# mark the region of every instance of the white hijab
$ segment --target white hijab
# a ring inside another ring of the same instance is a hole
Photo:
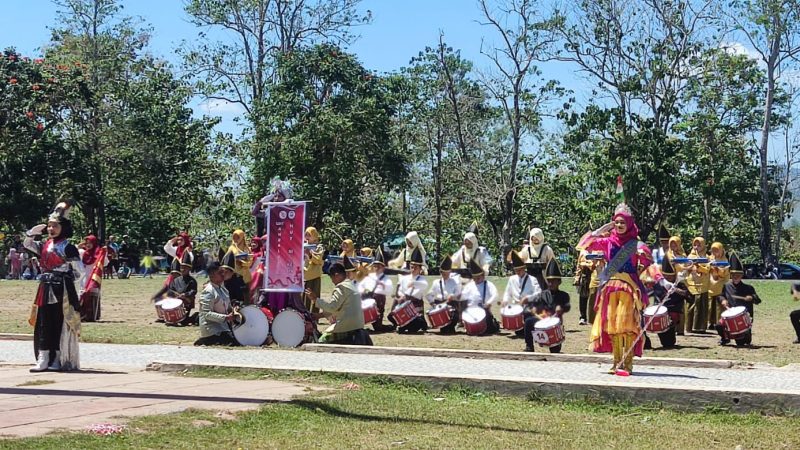
[[[539,255],[544,244],[545,244],[543,231],[539,228],[532,228],[529,233],[529,250],[531,250],[530,255],[533,258],[538,258]],[[535,237],[539,243],[534,245],[533,240]]]

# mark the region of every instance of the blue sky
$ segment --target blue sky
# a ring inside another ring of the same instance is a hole
[[[394,71],[408,64],[411,58],[426,47],[437,44],[440,31],[444,32],[447,43],[462,52],[462,56],[473,61],[477,70],[489,70],[489,62],[480,52],[482,40],[491,43],[494,38],[492,30],[479,24],[480,13],[476,0],[363,0],[362,8],[373,12],[373,22],[356,30],[362,37],[348,49],[358,56],[366,68],[380,72]],[[49,42],[50,29],[57,21],[57,6],[49,0],[5,0],[0,18],[0,47],[13,46],[26,55],[36,55],[37,49]],[[173,50],[183,41],[194,39],[200,30],[190,23],[183,9],[184,2],[180,0],[122,0],[124,14],[141,18],[154,29],[151,44],[152,53],[178,64]],[[564,63],[554,63],[544,66],[544,76],[561,80],[569,87],[579,91],[586,83],[575,75],[571,67]],[[239,113],[238,109],[224,105],[214,105],[211,109],[197,100],[195,110],[220,115],[223,119],[222,131],[236,131],[232,118]]]

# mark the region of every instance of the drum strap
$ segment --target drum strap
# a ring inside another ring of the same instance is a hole
[[[599,278],[600,280],[600,284],[603,285],[609,281],[620,269],[631,256],[633,255],[637,248],[638,244],[638,240],[634,239],[627,242],[618,252],[613,259],[609,262],[601,273]]]
[[[443,300],[446,300],[445,290],[442,279],[440,279],[439,282],[440,286],[440,290],[442,295]]]
[[[487,283],[485,280],[483,283],[481,301],[481,302],[482,307],[485,302],[485,299],[487,287]]]
[[[522,296],[522,292],[523,292],[526,286],[529,277],[526,273],[520,286],[520,296]]]

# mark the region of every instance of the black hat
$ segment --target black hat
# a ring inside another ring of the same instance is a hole
[[[186,266],[191,267],[193,266],[193,262],[192,253],[188,250],[184,252],[180,262],[180,266]]]
[[[376,250],[372,264],[374,265],[375,264],[386,265],[386,262],[385,257],[380,247],[379,246]]]
[[[669,258],[665,257],[662,259],[661,268],[661,272],[666,275],[673,275],[676,273],[674,268]]]
[[[472,276],[478,276],[485,275],[485,273],[482,267],[476,262],[475,263],[475,259],[471,259],[469,265],[469,270]]]
[[[356,270],[355,266],[353,265],[351,261],[347,256],[343,256],[342,260],[342,264],[346,272],[351,272]]]
[[[559,266],[556,259],[551,259],[548,263],[546,267],[545,274],[545,279],[561,279],[563,275]]]
[[[737,254],[732,252],[729,257],[730,269],[730,273],[743,273],[744,269],[742,264]]]
[[[181,264],[178,258],[174,258],[171,264],[171,268],[170,272],[180,274],[181,270]]]
[[[510,253],[510,258],[512,266],[515,269],[525,268],[526,266],[525,262],[519,254],[519,253],[513,250]]]
[[[422,254],[419,248],[417,246],[412,253],[410,261],[411,264],[420,265],[424,265],[424,262]]]
[[[445,255],[440,265],[440,270],[445,271],[450,271],[452,268],[452,260],[450,256],[449,255]]]
[[[669,231],[663,223],[659,226],[658,232],[658,236],[659,240],[668,240],[672,237]]]
[[[221,266],[221,268],[226,268],[235,271],[235,256],[233,252],[232,251],[228,251],[223,257],[221,261],[220,260]]]
[[[212,261],[210,262],[209,262],[206,268],[207,274],[210,275],[218,271],[221,267],[220,263],[216,261]]]

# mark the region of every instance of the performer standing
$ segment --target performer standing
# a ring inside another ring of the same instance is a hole
[[[266,234],[265,227],[265,211],[268,203],[277,203],[291,201],[293,194],[293,189],[289,181],[281,181],[279,177],[275,177],[270,180],[269,189],[269,193],[255,203],[252,210],[252,214],[255,218],[256,222],[256,236],[262,236]]]
[[[669,252],[669,243],[671,236],[668,230],[663,223],[659,226],[658,233],[658,243],[655,247],[652,252],[654,263],[660,265]]]
[[[415,231],[411,231],[405,236],[406,247],[401,251],[397,257],[388,262],[388,267],[395,269],[410,269],[411,263],[412,255],[415,250],[419,250],[422,261],[422,274],[427,276],[428,268],[426,257],[426,251],[417,232]]]
[[[686,324],[696,333],[705,333],[707,328],[708,318],[709,284],[710,284],[709,265],[706,263],[690,262],[686,269],[688,273],[686,281],[690,293],[692,297],[690,301],[691,305],[687,308]],[[705,241],[702,237],[696,237],[692,243],[692,250],[689,255],[689,260],[704,258],[708,258]]]
[[[725,250],[723,244],[719,242],[714,242],[711,246],[710,264],[709,305],[708,328],[713,330],[720,318],[721,312],[720,304],[722,299],[720,298],[723,292],[725,284],[730,280],[730,271],[728,266],[729,262],[725,254]]]
[[[592,251],[602,251],[608,261],[600,277],[600,289],[596,302],[596,309],[599,314],[593,323],[590,340],[595,352],[613,352],[614,364],[609,373],[615,373],[624,356],[624,366],[628,373],[632,371],[634,353],[640,357],[643,345],[633,345],[641,331],[641,313],[646,305],[646,290],[639,279],[637,266],[648,267],[652,262],[649,258],[649,249],[637,240],[638,230],[628,206],[622,203],[615,210],[612,222],[584,236],[576,248]],[[661,283],[668,288],[669,284],[658,274],[654,282]],[[638,251],[641,246],[643,251]]]
[[[323,260],[325,250],[323,246],[320,242],[320,237],[319,233],[315,227],[307,227],[304,235],[305,239],[304,248],[304,289],[312,291],[317,299],[321,294],[321,287]],[[319,313],[318,308],[312,306],[312,301],[308,296],[304,296],[304,304],[306,308],[313,313]]]
[[[554,258],[554,252],[545,241],[543,231],[539,228],[532,228],[529,234],[529,244],[520,251],[520,255],[524,258],[529,268],[529,273],[536,278],[542,290],[547,289],[547,284],[543,272],[550,260]]]
[[[510,276],[508,280],[501,305],[502,308],[508,305],[521,305],[525,307],[523,316],[527,319],[532,314],[527,306],[530,301],[542,291],[536,279],[527,273],[526,269],[526,265],[522,257],[516,252],[512,250],[510,254],[514,275]],[[515,332],[518,337],[523,337],[524,333],[524,328]]]
[[[80,335],[80,305],[75,283],[80,271],[79,253],[76,247],[67,241],[73,234],[73,228],[68,216],[71,205],[65,201],[58,204],[48,218],[47,224],[38,225],[28,231],[24,246],[38,257],[42,268],[42,274],[29,321],[34,327],[34,352],[37,357],[37,363],[30,369],[33,373],[48,370],[76,370],[80,368],[78,339]],[[40,236],[46,227],[49,239],[43,243],[34,240],[34,236]]]
[[[485,334],[494,334],[500,331],[499,324],[492,314],[491,308],[498,299],[499,295],[496,286],[491,282],[487,280],[483,268],[477,264],[476,260],[471,260],[469,266],[469,271],[473,279],[466,284],[462,290],[462,298],[468,302],[467,307],[478,306],[483,308],[486,313],[486,329]]]
[[[242,279],[245,284],[249,285],[252,278],[250,271],[250,267],[253,262],[252,256],[249,252],[249,248],[246,241],[246,236],[244,230],[238,229],[233,232],[231,244],[228,248],[228,253],[232,253],[235,257],[235,265],[234,270]]]
[[[383,321],[385,315],[386,303],[386,298],[394,292],[392,279],[385,273],[385,258],[379,246],[371,266],[373,271],[357,286],[362,298],[374,298],[379,315],[379,319],[372,323],[373,330],[377,332],[390,331],[394,331],[394,326],[390,324],[384,324]]]
[[[592,260],[588,259],[589,252],[585,250],[581,250],[579,254],[574,284],[577,288],[579,299],[579,325],[584,325],[591,324],[594,319],[594,301],[597,283],[596,269],[598,260]],[[594,290],[592,285],[594,282]]]
[[[452,264],[452,260],[450,256],[445,256],[440,265],[440,278],[432,283],[430,290],[426,296],[428,303],[432,306],[446,302],[451,309],[451,321],[440,329],[440,333],[445,334],[450,334],[455,333],[455,328],[459,321],[464,308],[464,302],[461,301],[461,293],[462,289],[460,277],[456,276],[451,276]]]
[[[410,264],[411,272],[409,275],[403,275],[399,277],[398,287],[395,299],[392,306],[392,311],[398,305],[404,302],[409,301],[413,304],[419,315],[408,324],[397,329],[398,333],[411,333],[427,330],[427,323],[424,318],[424,303],[423,298],[428,287],[427,279],[422,275],[422,270],[424,266],[424,261],[422,253],[419,248],[415,248],[411,256]],[[398,325],[391,312],[387,319],[396,326]]]
[[[82,275],[79,281],[79,296],[81,304],[81,321],[93,322],[101,319],[101,298],[99,278],[93,279],[95,272],[103,273],[104,269],[109,263],[105,252],[99,245],[99,241],[95,235],[88,235],[84,240],[83,249],[78,248],[81,256],[81,269]]]
[[[540,320],[552,316],[557,317],[563,322],[563,314],[569,312],[571,308],[569,294],[559,289],[562,279],[562,274],[559,266],[556,260],[554,258],[547,264],[545,276],[548,283],[548,290],[540,291],[529,300],[530,314],[525,321],[524,334],[526,345],[525,352],[534,352],[533,341],[533,332],[535,328],[535,324]],[[561,349],[561,345],[557,345],[549,348],[550,353],[560,353]]]
[[[467,269],[471,260],[476,260],[476,263],[483,268],[486,275],[488,276],[491,265],[491,258],[485,247],[479,246],[478,237],[474,232],[468,232],[464,235],[463,244],[457,252],[452,257],[454,269]]]
[[[760,304],[761,300],[752,286],[742,282],[744,269],[737,255],[734,253],[729,257],[730,267],[730,281],[724,286],[721,304],[723,312],[729,308],[743,306],[754,322],[754,305]],[[720,320],[715,328],[720,336],[720,345],[726,345],[730,342],[731,337],[725,328],[722,320]],[[751,345],[752,339],[752,330],[748,331],[735,337],[736,346],[738,347]]]

